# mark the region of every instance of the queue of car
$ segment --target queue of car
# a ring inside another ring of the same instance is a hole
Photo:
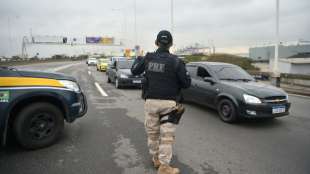
[[[22,147],[29,149],[35,149],[45,147],[54,143],[59,137],[64,127],[64,121],[70,123],[86,114],[87,110],[87,101],[76,79],[61,74],[25,71],[20,71],[13,68],[4,67],[0,67],[0,78],[2,82],[0,85],[0,112],[2,113],[0,119],[0,145],[5,145],[8,136],[12,135]],[[224,122],[231,123],[235,122],[241,118],[274,118],[289,115],[290,104],[288,94],[281,89],[265,84],[258,82],[244,70],[238,66],[226,63],[208,62],[193,62],[185,65],[192,79],[192,83],[190,88],[182,91],[181,100],[194,103],[205,106],[218,111],[220,117]],[[107,76],[107,83],[114,83],[116,88],[135,87],[143,87],[144,76],[133,76],[130,70],[135,60],[119,57],[113,57],[109,59],[103,59],[89,58],[86,63],[90,66],[95,65],[98,71],[105,71]]]
[[[186,102],[186,101],[205,106],[209,108],[217,110],[221,119],[225,122],[230,123],[236,122],[241,118],[274,118],[289,115],[290,104],[287,93],[281,89],[273,86],[258,82],[253,77],[240,67],[232,64],[213,62],[194,62],[186,64],[186,67],[192,79],[192,84],[190,88],[182,91],[181,99]],[[121,57],[110,58],[110,62],[107,71],[107,82],[115,84],[115,88],[134,87],[141,87],[143,84],[143,76],[133,76],[130,70],[134,60]]]

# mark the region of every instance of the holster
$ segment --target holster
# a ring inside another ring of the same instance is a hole
[[[160,124],[170,123],[178,125],[181,119],[183,114],[184,114],[185,110],[184,106],[180,104],[176,104],[178,105],[170,112],[166,114],[160,115]]]

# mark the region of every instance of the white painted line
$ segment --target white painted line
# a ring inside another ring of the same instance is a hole
[[[95,85],[97,89],[103,97],[107,97],[108,95],[107,94],[96,81],[95,84]]]
[[[88,74],[91,75],[91,71],[88,71]]]
[[[288,95],[290,96],[299,97],[307,99],[310,99],[310,97],[308,96],[301,95],[289,93]]]

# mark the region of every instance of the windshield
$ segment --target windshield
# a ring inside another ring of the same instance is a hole
[[[118,61],[117,64],[117,68],[120,69],[131,69],[132,65],[133,65],[133,61]]]
[[[236,66],[224,65],[212,65],[211,68],[215,73],[220,80],[245,80],[249,81],[253,80],[252,76],[250,75],[245,71],[241,68]]]

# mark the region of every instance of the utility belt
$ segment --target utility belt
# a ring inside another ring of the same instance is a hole
[[[177,125],[178,125],[181,119],[183,114],[184,114],[185,110],[184,106],[181,104],[177,104],[173,109],[172,111],[166,114],[160,115],[159,114],[160,118],[160,123],[161,125],[167,123],[171,123]]]

